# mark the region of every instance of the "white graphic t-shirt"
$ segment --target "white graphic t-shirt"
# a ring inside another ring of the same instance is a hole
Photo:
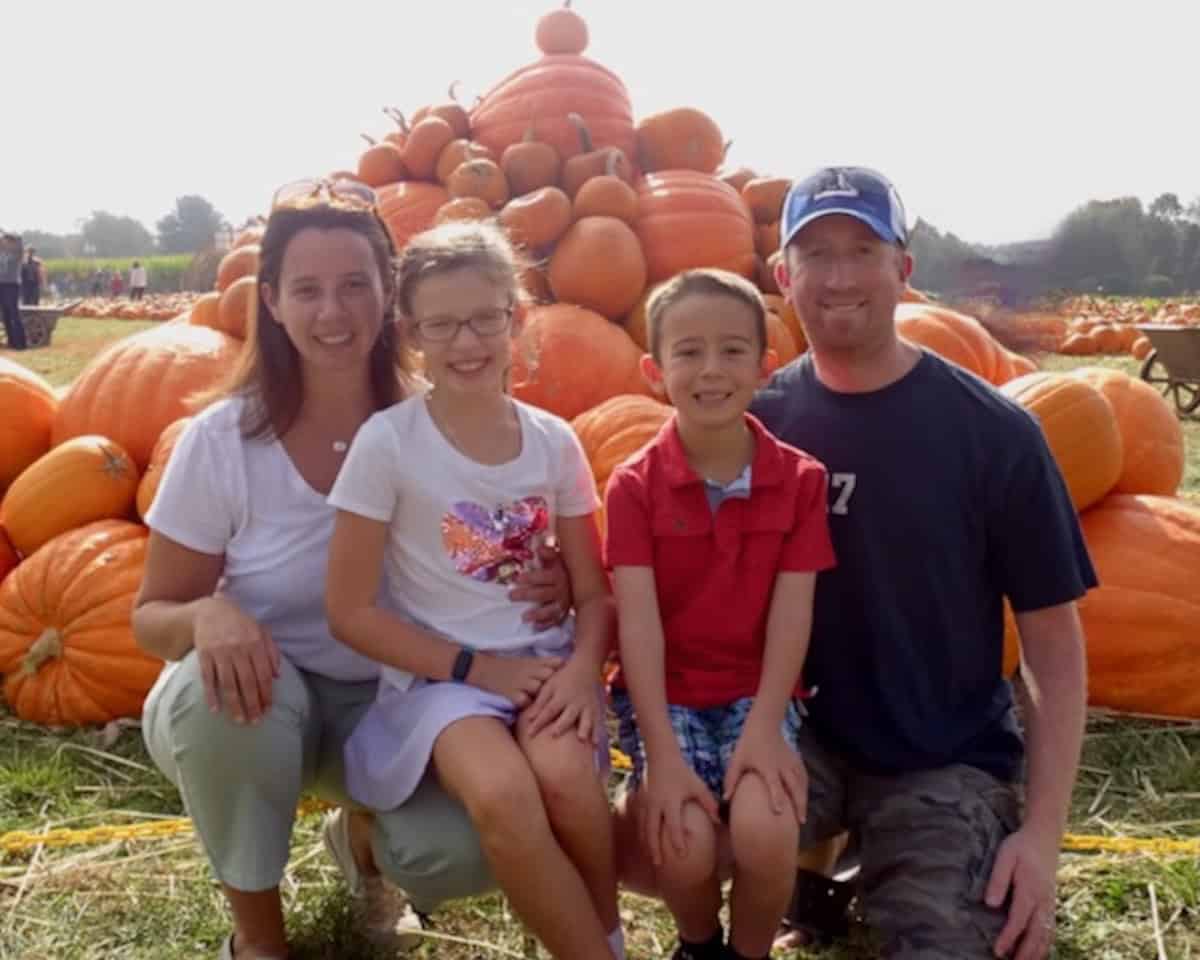
[[[389,525],[384,574],[390,606],[412,620],[448,638],[484,650],[513,650],[531,645],[536,633],[522,618],[526,606],[508,599],[508,590],[519,575],[536,564],[537,545],[554,530],[555,517],[587,516],[599,506],[593,476],[575,433],[563,419],[513,399],[522,434],[520,455],[503,465],[482,465],[464,456],[443,435],[430,417],[425,396],[420,394],[374,415],[359,429],[329,497],[333,506]],[[412,682],[411,674],[384,666],[384,681],[404,689]]]

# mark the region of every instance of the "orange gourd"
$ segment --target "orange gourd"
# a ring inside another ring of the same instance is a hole
[[[561,160],[557,151],[552,145],[535,139],[535,123],[531,121],[523,139],[506,147],[501,158],[501,166],[507,178],[513,195],[518,197],[543,187],[556,185],[560,176]]]
[[[713,174],[724,159],[725,143],[718,125],[704,112],[694,108],[685,107],[668,110],[643,118],[635,128],[638,163],[643,172],[649,173],[669,169],[687,169]]]
[[[187,400],[198,391],[210,389],[230,373],[242,345],[235,339],[209,328],[185,324],[172,324],[146,330],[111,344],[84,368],[62,399],[52,429],[52,443],[56,445],[74,436],[97,434],[110,438],[123,448],[141,471],[148,463],[152,449],[164,427],[190,412]]]
[[[144,520],[151,507],[170,457],[180,436],[187,425],[191,421],[191,417],[183,417],[165,428],[155,445],[148,464],[139,481],[136,494],[137,514]]]
[[[373,188],[404,179],[410,174],[404,161],[401,148],[389,140],[378,142],[364,135],[364,139],[369,143],[368,149],[360,155],[356,170],[356,179]]]
[[[638,195],[628,183],[612,173],[607,173],[587,180],[576,193],[573,205],[573,216],[576,220],[589,216],[603,216],[614,217],[632,226],[636,225],[638,210]]]
[[[623,329],[597,313],[572,304],[559,303],[531,308],[513,350],[512,391],[517,398],[570,419],[614,396],[626,393],[650,394],[640,372],[641,352]]]
[[[1077,510],[1083,511],[1107,495],[1117,483],[1123,469],[1123,454],[1121,437],[1113,407],[1101,392],[1081,378],[1066,374],[1037,372],[1014,379],[1000,387],[1001,392],[1027,409],[1038,419]]]
[[[40,376],[22,365],[0,356],[0,491],[4,490],[23,470],[40,457],[50,448],[52,426],[59,404],[53,388]]]
[[[559,241],[550,261],[549,274],[550,285],[557,299],[591,309],[611,319],[621,318],[634,306],[646,285],[646,265],[637,235],[627,224],[613,217],[595,216],[577,220]]]
[[[142,577],[147,538],[146,527],[125,521],[101,521],[57,536],[31,557],[26,558],[0,585],[0,673],[4,673],[4,697],[16,714],[26,721],[51,726],[74,726],[106,723],[119,717],[139,717],[145,696],[163,667],[163,662],[138,649],[129,622]]]
[[[402,159],[411,177],[420,180],[430,180],[434,178],[438,160],[442,152],[456,137],[455,131],[447,121],[437,116],[427,116],[411,128],[403,150]]]
[[[451,197],[476,197],[487,202],[492,209],[500,209],[509,200],[510,192],[505,176],[499,165],[489,159],[478,158],[463,162],[451,173],[447,182],[447,188]]]
[[[439,156],[436,167],[435,175],[438,182],[448,187],[452,174],[462,164],[472,160],[495,160],[490,151],[484,146],[462,138],[452,141],[443,148]]]
[[[571,224],[572,206],[571,201],[564,192],[555,187],[544,187],[508,202],[500,212],[498,219],[514,244],[531,251],[544,250],[556,242],[564,234]]]
[[[101,436],[80,436],[54,447],[23,472],[8,489],[0,503],[0,522],[13,546],[27,557],[55,536],[93,521],[123,518],[132,512],[138,484],[138,472],[128,454],[117,444]]]

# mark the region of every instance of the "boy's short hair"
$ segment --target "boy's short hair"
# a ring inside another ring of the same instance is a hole
[[[700,268],[684,271],[662,284],[650,297],[646,306],[646,319],[650,352],[656,362],[661,362],[662,315],[673,305],[691,294],[723,295],[743,303],[750,308],[754,316],[755,333],[758,340],[761,357],[767,349],[766,305],[761,293],[750,281],[729,271],[713,268]]]

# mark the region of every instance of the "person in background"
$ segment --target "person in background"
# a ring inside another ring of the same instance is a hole
[[[19,235],[4,232],[0,232],[0,309],[6,334],[8,349],[23,350],[27,345],[23,323],[21,317],[19,300],[22,252],[23,243]]]
[[[138,261],[134,261],[130,271],[130,299],[136,301],[142,299],[145,293],[147,282],[147,269]]]
[[[113,269],[110,285],[110,290],[112,298],[119,298],[122,294],[124,290],[124,282],[120,269]]]
[[[21,287],[21,301],[24,306],[36,306],[40,304],[41,292],[45,286],[45,268],[43,262],[36,255],[36,248],[30,247],[26,252],[26,256],[21,265],[20,283]]]

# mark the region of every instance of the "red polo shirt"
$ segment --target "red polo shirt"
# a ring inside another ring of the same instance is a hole
[[[696,708],[719,706],[756,693],[760,681],[767,619],[776,575],[782,571],[818,571],[835,565],[826,514],[827,473],[820,461],[775,439],[753,416],[745,415],[755,439],[749,498],[727,497],[714,513],[710,508],[703,480],[688,463],[673,416],[649,445],[613,472],[606,491],[605,566],[652,566],[665,641],[666,696],[669,703]]]

